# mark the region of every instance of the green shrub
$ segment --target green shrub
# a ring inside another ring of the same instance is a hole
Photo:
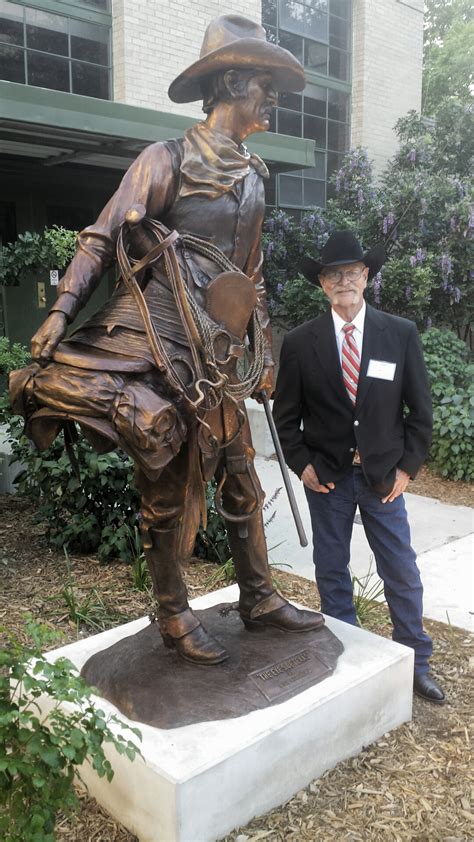
[[[103,743],[111,743],[119,754],[125,754],[133,761],[138,751],[137,745],[111,730],[111,724],[129,728],[115,716],[106,717],[104,712],[94,707],[91,700],[92,690],[78,674],[73,664],[63,657],[51,664],[42,654],[43,649],[57,641],[58,635],[27,617],[26,630],[32,642],[25,646],[3,629],[8,638],[7,644],[0,654],[0,833],[5,842],[49,842],[55,839],[54,829],[58,812],[69,814],[78,808],[79,801],[73,787],[78,768],[87,758],[100,777],[113,778],[113,769],[104,752]],[[41,696],[46,697],[49,713],[46,720],[35,702]],[[141,738],[138,729],[128,729],[136,736]],[[67,711],[61,706],[65,703],[74,706]]]
[[[10,372],[16,369],[27,365],[30,360],[30,355],[28,349],[19,343],[10,343],[9,339],[5,337],[0,337],[0,424],[7,423],[12,413],[7,389],[8,385],[8,376]]]
[[[22,274],[44,271],[44,267],[62,269],[69,263],[75,253],[77,232],[58,226],[44,229],[42,235],[35,232],[23,232],[14,242],[0,248],[0,285],[10,286],[18,284]]]
[[[465,381],[465,372],[469,354],[466,344],[457,337],[455,333],[449,330],[432,327],[422,334],[421,342],[431,384],[434,399],[443,397],[444,389],[447,385],[461,386]]]
[[[19,493],[32,499],[38,504],[36,516],[46,527],[45,535],[49,544],[59,549],[63,548],[72,553],[97,554],[101,564],[116,558],[134,564],[141,547],[137,526],[140,498],[133,484],[134,472],[133,461],[121,451],[99,455],[80,433],[74,447],[80,479],[64,447],[64,437],[61,433],[51,447],[41,453],[37,452],[24,434],[22,422],[18,416],[9,416],[9,435],[14,459],[24,467],[15,481]],[[206,491],[208,521],[206,530],[199,529],[193,555],[208,561],[224,561],[229,555],[225,523],[214,507],[215,483],[209,482]]]
[[[7,392],[0,396],[0,423],[6,423],[13,454],[12,459],[22,465],[23,469],[15,480],[18,492],[38,502],[37,518],[46,524],[46,538],[51,545],[61,549],[65,546],[69,551],[79,553],[97,553],[102,563],[118,557],[126,561],[132,561],[132,549],[130,541],[139,508],[139,497],[133,485],[133,465],[131,460],[121,452],[98,455],[84,437],[79,435],[74,448],[80,475],[79,479],[64,446],[63,433],[58,437],[51,447],[41,453],[37,452],[23,433],[23,420],[13,415]],[[11,345],[7,339],[0,338],[0,377],[6,378],[9,372],[29,362],[28,350],[19,344]]]
[[[327,310],[327,299],[321,287],[312,284],[300,275],[290,283],[286,284],[281,295],[281,306],[290,325],[296,324],[313,319]]]
[[[101,455],[97,454],[87,440],[80,436],[74,446],[80,478],[76,474],[74,467],[64,447],[64,438],[62,432],[51,447],[41,453],[37,452],[26,437],[17,429],[11,439],[13,457],[25,467],[15,480],[19,493],[38,501],[37,518],[46,524],[46,539],[52,546],[75,553],[98,553],[99,560],[102,564],[116,557],[131,562],[132,552],[129,539],[135,525],[139,508],[139,497],[133,485],[133,465],[129,457],[118,451]]]
[[[434,471],[445,477],[457,480],[474,481],[474,383],[464,388],[456,388],[452,386],[447,386],[439,403],[434,404],[433,411],[433,439],[430,455],[430,464]],[[466,370],[472,381],[474,374],[474,365],[469,365]]]
[[[470,481],[474,478],[474,365],[469,362],[469,352],[465,344],[451,331],[432,328],[420,336],[431,385],[433,404],[433,438],[430,453],[430,464],[434,471],[447,478]]]

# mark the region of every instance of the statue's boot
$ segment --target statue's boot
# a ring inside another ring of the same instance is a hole
[[[262,516],[260,512],[251,517],[247,522],[248,537],[240,537],[238,524],[227,521],[228,537],[235,568],[237,581],[240,589],[239,610],[242,621],[248,630],[255,631],[269,627],[274,627],[287,632],[295,633],[316,630],[324,626],[324,618],[320,613],[297,608],[282,597],[274,588],[271,579]]]
[[[180,657],[189,662],[201,665],[211,665],[220,663],[228,658],[228,654],[218,641],[210,635],[188,605],[187,590],[183,579],[179,557],[179,547],[180,531],[179,527],[167,530],[149,529],[151,547],[145,549],[145,553],[159,607],[159,627],[165,647],[175,648]]]

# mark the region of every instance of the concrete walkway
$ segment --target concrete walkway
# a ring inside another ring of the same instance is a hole
[[[418,555],[418,562],[424,586],[424,616],[472,631],[474,613],[473,538],[474,512],[470,507],[448,505],[432,498],[411,494],[405,494],[412,535],[412,544]],[[292,483],[309,543],[307,548],[300,547],[278,463],[273,459],[257,456],[255,464],[268,500],[280,486],[282,489],[276,501],[264,514],[266,521],[276,513],[266,529],[268,547],[271,562],[291,564],[291,568],[281,567],[286,571],[314,580],[314,569],[312,557],[310,517],[302,483],[290,472]],[[354,574],[360,578],[368,574],[370,566],[375,570],[372,554],[357,514],[353,529],[351,568]],[[371,581],[377,582],[376,573]]]

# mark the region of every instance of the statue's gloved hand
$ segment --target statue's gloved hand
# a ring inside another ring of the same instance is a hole
[[[33,359],[42,365],[46,365],[51,358],[59,342],[64,338],[67,328],[67,320],[65,314],[60,311],[53,311],[46,319],[42,325],[33,337],[31,344],[31,353]]]
[[[260,394],[263,390],[265,392],[268,398],[270,398],[273,392],[274,384],[274,366],[264,367],[260,380],[252,396],[256,400],[260,403],[262,402]]]

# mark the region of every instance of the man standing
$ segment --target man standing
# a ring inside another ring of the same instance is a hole
[[[321,253],[320,260],[305,258],[302,271],[313,284],[319,282],[332,307],[328,312],[288,333],[283,343],[273,411],[286,461],[304,483],[312,523],[316,577],[323,613],[356,625],[351,576],[348,570],[353,523],[357,505],[384,587],[393,626],[393,639],[415,649],[414,691],[435,704],[443,704],[445,695],[428,671],[433,645],[422,624],[422,586],[410,535],[403,493],[428,455],[432,422],[429,384],[415,324],[367,306],[363,296],[368,281],[379,271],[386,257],[379,246],[364,254],[360,244],[350,230],[333,231]]]
[[[141,153],[96,221],[79,235],[77,252],[58,288],[58,298],[48,317],[31,342],[35,364],[11,377],[12,403],[27,419],[30,436],[41,449],[49,445],[63,424],[78,423],[95,446],[102,451],[118,446],[131,455],[136,463],[136,484],[141,496],[141,528],[145,552],[159,607],[159,624],[164,643],[188,661],[205,665],[221,663],[228,655],[219,642],[212,638],[189,607],[181,566],[191,554],[200,520],[205,481],[216,475],[240,592],[239,611],[245,626],[251,630],[269,626],[290,632],[308,631],[324,625],[320,614],[295,608],[276,592],[271,581],[261,511],[263,495],[253,464],[253,452],[243,397],[272,389],[271,338],[262,273],[260,237],[264,211],[264,179],[269,173],[259,157],[248,153],[242,142],[251,133],[268,130],[278,90],[295,91],[304,88],[304,69],[290,52],[267,42],[263,27],[239,15],[224,15],[209,23],[199,59],[175,79],[168,92],[175,103],[202,100],[207,119],[189,129],[182,138],[152,145]],[[112,298],[65,341],[67,326],[73,322],[116,257],[122,274]],[[245,353],[247,331],[256,353],[244,384],[237,377],[237,362]]]

